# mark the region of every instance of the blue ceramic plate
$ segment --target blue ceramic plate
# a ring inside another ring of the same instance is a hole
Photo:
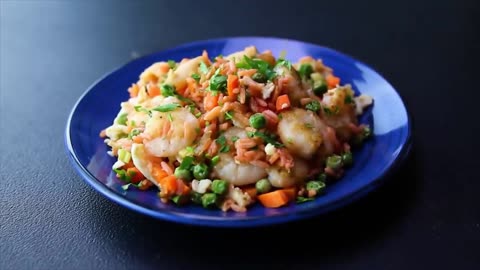
[[[246,227],[288,222],[321,214],[352,202],[376,188],[390,171],[406,156],[410,147],[411,121],[400,96],[390,84],[372,68],[361,62],[335,50],[308,43],[286,39],[255,37],[235,37],[201,41],[187,44],[137,59],[108,74],[96,82],[83,94],[75,105],[68,120],[65,137],[67,150],[74,166],[85,181],[102,194],[114,201],[133,210],[164,220],[195,225],[229,227]],[[373,130],[374,136],[354,155],[355,159],[354,166],[348,170],[342,179],[327,187],[326,194],[313,201],[301,204],[293,203],[287,207],[276,209],[267,209],[255,204],[247,213],[224,212],[217,210],[208,210],[194,205],[182,207],[171,204],[163,204],[156,195],[156,191],[140,191],[133,188],[127,191],[121,190],[122,182],[118,181],[111,169],[115,160],[107,154],[108,148],[99,136],[100,131],[111,124],[119,109],[120,103],[128,98],[127,88],[138,79],[139,74],[152,63],[172,59],[178,61],[185,57],[190,58],[201,54],[205,48],[212,57],[221,54],[225,55],[241,50],[253,44],[261,51],[269,49],[277,56],[285,49],[289,61],[297,61],[300,57],[308,55],[323,59],[324,63],[334,69],[335,74],[342,79],[342,84],[350,82],[356,92],[365,93],[374,98],[374,104],[361,118],[361,122],[369,124]]]

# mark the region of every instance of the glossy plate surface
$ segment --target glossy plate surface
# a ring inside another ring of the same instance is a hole
[[[385,177],[407,155],[410,148],[411,121],[402,99],[391,85],[380,75],[367,65],[340,52],[313,44],[293,40],[257,37],[234,37],[194,42],[142,57],[131,62],[108,74],[96,82],[83,94],[75,105],[67,122],[65,137],[66,148],[72,163],[84,180],[99,192],[117,203],[134,210],[154,217],[170,221],[195,225],[229,227],[241,227],[265,225],[292,221],[318,215],[352,202],[377,187]],[[124,184],[117,179],[111,169],[115,160],[107,154],[108,148],[99,136],[100,131],[110,125],[120,108],[120,103],[128,99],[127,88],[137,81],[140,73],[152,63],[172,59],[178,61],[200,55],[205,48],[211,57],[221,54],[225,55],[241,50],[253,44],[261,51],[270,49],[277,58],[282,51],[286,51],[288,60],[295,62],[301,57],[309,55],[323,60],[325,64],[333,68],[336,75],[342,79],[342,84],[350,83],[357,94],[364,93],[374,97],[374,104],[361,117],[360,122],[370,124],[375,135],[363,147],[354,153],[354,166],[347,171],[342,179],[328,186],[326,194],[311,202],[290,205],[279,209],[267,209],[259,205],[252,206],[247,213],[224,212],[217,210],[207,210],[195,205],[180,207],[173,204],[163,204],[158,198],[154,190],[145,192],[131,188],[126,192],[120,187]]]

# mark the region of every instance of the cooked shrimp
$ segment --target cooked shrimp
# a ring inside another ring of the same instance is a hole
[[[281,114],[282,119],[279,121],[277,131],[282,141],[290,152],[303,158],[307,159],[312,157],[312,156],[318,149],[322,143],[322,132],[326,130],[326,126],[320,118],[316,114],[311,111],[304,110],[304,109],[295,108]]]
[[[347,86],[330,89],[324,96],[322,103],[323,107],[326,108],[328,113],[323,112],[323,118],[326,124],[334,128],[337,135],[340,139],[345,140],[349,140],[353,133],[354,133],[351,128],[351,124],[356,125],[358,121],[356,116],[355,103],[353,96],[353,92],[348,84]]]
[[[246,47],[243,51],[239,51],[231,54],[225,57],[229,60],[234,60],[237,62],[242,61],[244,55],[250,58],[254,57],[257,54],[257,50],[255,46],[249,46],[251,47]]]
[[[263,178],[267,176],[267,173],[265,169],[248,163],[236,163],[233,157],[230,154],[224,153],[219,155],[220,160],[214,167],[214,172],[216,176],[222,179],[227,181],[236,186],[241,186],[245,185],[252,184]]]
[[[198,57],[194,58],[186,61],[179,64],[175,71],[171,70],[169,72],[166,81],[165,79],[165,83],[170,84],[176,87],[176,89],[182,89],[186,87],[187,83],[186,84],[186,79],[192,75],[192,74],[197,72],[200,64],[204,58],[201,56]]]
[[[198,119],[185,108],[180,108],[170,112],[154,112],[151,118],[147,121],[144,132],[145,136],[144,143],[147,151],[151,154],[158,157],[174,157],[181,150],[193,143],[197,135],[197,131],[200,127]]]
[[[301,159],[297,158],[294,161],[294,167],[290,171],[290,172],[286,169],[282,167],[275,166],[267,169],[268,173],[268,179],[272,186],[280,188],[284,188],[291,187],[297,184],[302,181],[304,181],[308,174],[309,169],[307,163]]]
[[[131,154],[133,163],[138,170],[144,175],[146,179],[157,185],[157,181],[156,183],[154,176],[153,178],[153,168],[154,166],[152,161],[149,157],[145,150],[145,148],[143,144],[135,144],[135,142],[132,146],[131,150]]]
[[[298,106],[302,98],[308,97],[308,93],[302,87],[301,81],[300,77],[297,72],[293,67],[290,69],[284,66],[276,66],[274,70],[279,75],[277,79],[277,84],[281,85],[281,92],[288,95],[290,100],[294,106]]]
[[[228,129],[223,133],[223,134],[228,141],[231,141],[233,137],[237,137],[239,139],[247,138],[248,137],[246,132],[244,129],[237,127],[232,127]]]

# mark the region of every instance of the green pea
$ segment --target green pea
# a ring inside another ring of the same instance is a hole
[[[171,200],[175,203],[179,205],[186,204],[184,203],[188,202],[188,196],[182,195],[177,195],[173,197],[172,198]]]
[[[260,194],[269,192],[271,189],[272,188],[271,183],[267,180],[269,179],[262,179],[258,181],[257,181],[255,185],[257,192],[258,193]]]
[[[313,68],[311,64],[301,64],[301,65],[298,72],[301,76],[301,77],[305,78],[309,78],[310,76],[313,72]]]
[[[265,83],[267,81],[267,77],[266,79],[265,75],[262,74],[258,72],[254,74],[253,73],[252,78],[253,80],[259,83]]]
[[[342,164],[342,158],[340,156],[336,155],[331,155],[333,156],[328,157],[326,163],[327,167],[332,168],[330,169],[336,170],[340,168],[341,168]]]
[[[215,180],[214,180],[211,185],[211,188],[214,193],[219,195],[223,195],[227,192],[228,188],[228,184],[227,181],[223,180],[217,180],[219,179]]]
[[[174,173],[175,177],[183,180],[188,181],[192,180],[192,174],[188,169],[184,169],[179,167],[177,167]]]
[[[318,181],[325,182],[326,182],[327,177],[325,173],[322,173],[318,175]]]
[[[256,113],[249,118],[249,122],[252,127],[258,129],[262,128],[266,126],[266,120],[262,113]]]
[[[320,96],[327,92],[328,88],[327,84],[326,84],[325,80],[321,79],[319,80],[313,81],[313,93],[314,91],[315,95]]]
[[[214,156],[211,160],[213,166],[215,166],[220,161],[220,157],[217,155],[218,156]]]
[[[342,161],[345,166],[349,166],[352,165],[353,161],[353,156],[351,152],[345,152],[342,156]]]
[[[207,178],[209,173],[209,169],[207,165],[202,163],[200,164],[198,164],[193,167],[193,175],[195,179],[199,179],[199,180]]]
[[[196,192],[192,192],[191,195],[191,201],[196,204],[202,204],[202,195],[204,195]]]
[[[213,193],[206,193],[201,197],[202,205],[202,206],[206,208],[210,208],[216,205],[217,199],[217,194]]]
[[[357,134],[357,135],[353,137],[352,142],[355,145],[360,145],[368,138],[372,135],[371,129],[367,126],[365,126],[360,134]]]

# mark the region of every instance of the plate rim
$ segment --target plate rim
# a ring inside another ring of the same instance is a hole
[[[310,42],[295,39],[271,36],[226,36],[209,39],[203,39],[185,43],[148,53],[137,58],[129,60],[105,73],[87,87],[87,88],[79,97],[74,104],[68,116],[64,134],[64,142],[66,152],[74,168],[84,181],[88,183],[93,189],[100,193],[111,201],[136,212],[158,219],[186,225],[190,225],[212,227],[225,227],[240,228],[272,225],[310,218],[314,216],[319,216],[343,207],[354,202],[363,197],[383,184],[388,177],[396,171],[404,162],[411,150],[413,143],[412,135],[413,125],[413,120],[409,111],[407,104],[402,96],[381,73],[361,60],[348,54],[332,48]],[[262,216],[254,217],[230,218],[209,218],[205,219],[186,215],[178,214],[167,211],[166,212],[151,209],[131,201],[110,189],[91,174],[89,170],[82,165],[77,156],[71,140],[71,122],[79,105],[87,94],[95,88],[99,83],[118,71],[134,62],[148,58],[157,53],[167,53],[180,49],[206,43],[232,40],[233,39],[268,39],[278,41],[290,41],[328,50],[336,54],[343,56],[363,65],[375,73],[389,85],[398,96],[406,113],[407,119],[407,132],[405,142],[400,146],[400,150],[396,157],[383,173],[371,180],[371,183],[347,195],[336,199],[324,206],[310,209],[266,217]]]

